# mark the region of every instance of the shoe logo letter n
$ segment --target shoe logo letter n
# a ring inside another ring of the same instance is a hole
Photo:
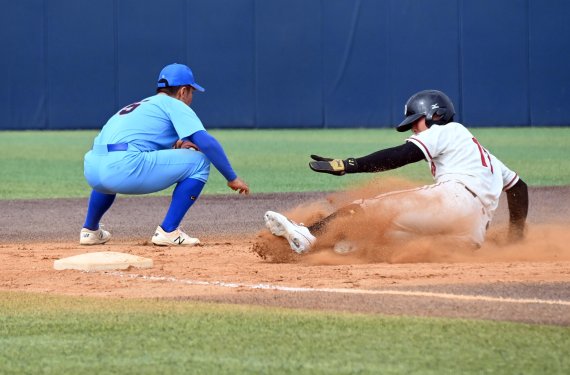
[[[176,240],[175,238],[173,242],[178,243],[176,244],[181,245],[184,241],[184,239],[180,236],[176,238]]]

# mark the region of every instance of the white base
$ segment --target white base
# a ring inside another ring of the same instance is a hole
[[[94,253],[87,253],[61,259],[54,261],[54,269],[57,270],[68,270],[66,269],[85,271],[89,272],[94,271],[117,270],[123,270],[130,267],[143,268],[152,268],[153,264],[152,259],[146,258],[124,253],[114,252],[96,252]]]

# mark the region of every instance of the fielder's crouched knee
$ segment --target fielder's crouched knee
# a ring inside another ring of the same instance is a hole
[[[200,180],[206,182],[208,180],[210,172],[210,167],[211,163],[210,161],[202,152],[197,153],[201,156],[200,161],[195,164],[196,166],[191,176],[189,176],[189,177]]]

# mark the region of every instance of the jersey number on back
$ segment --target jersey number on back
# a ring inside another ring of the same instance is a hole
[[[493,173],[493,167],[491,161],[490,156],[487,150],[483,148],[475,137],[472,138],[473,142],[477,145],[480,155],[482,164],[485,167],[490,167],[491,173]],[[487,161],[488,159],[488,163],[487,165]]]
[[[140,104],[142,103],[138,102],[129,105],[123,108],[119,113],[119,115],[124,115],[129,113],[135,110]]]
[[[141,105],[141,103],[149,101],[149,99],[148,98],[138,102],[133,103],[129,105],[128,105],[121,110],[119,111],[119,115],[124,115],[130,113],[135,110],[135,109]]]

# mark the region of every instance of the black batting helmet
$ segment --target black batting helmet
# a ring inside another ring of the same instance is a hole
[[[430,128],[432,124],[443,125],[452,121],[455,114],[454,105],[447,95],[440,91],[436,90],[423,90],[411,96],[406,103],[405,108],[405,114],[406,118],[396,127],[397,131],[402,132],[406,131],[412,128],[413,123],[424,115],[426,118],[426,125]],[[437,120],[433,120],[433,115],[438,115],[442,117]]]

